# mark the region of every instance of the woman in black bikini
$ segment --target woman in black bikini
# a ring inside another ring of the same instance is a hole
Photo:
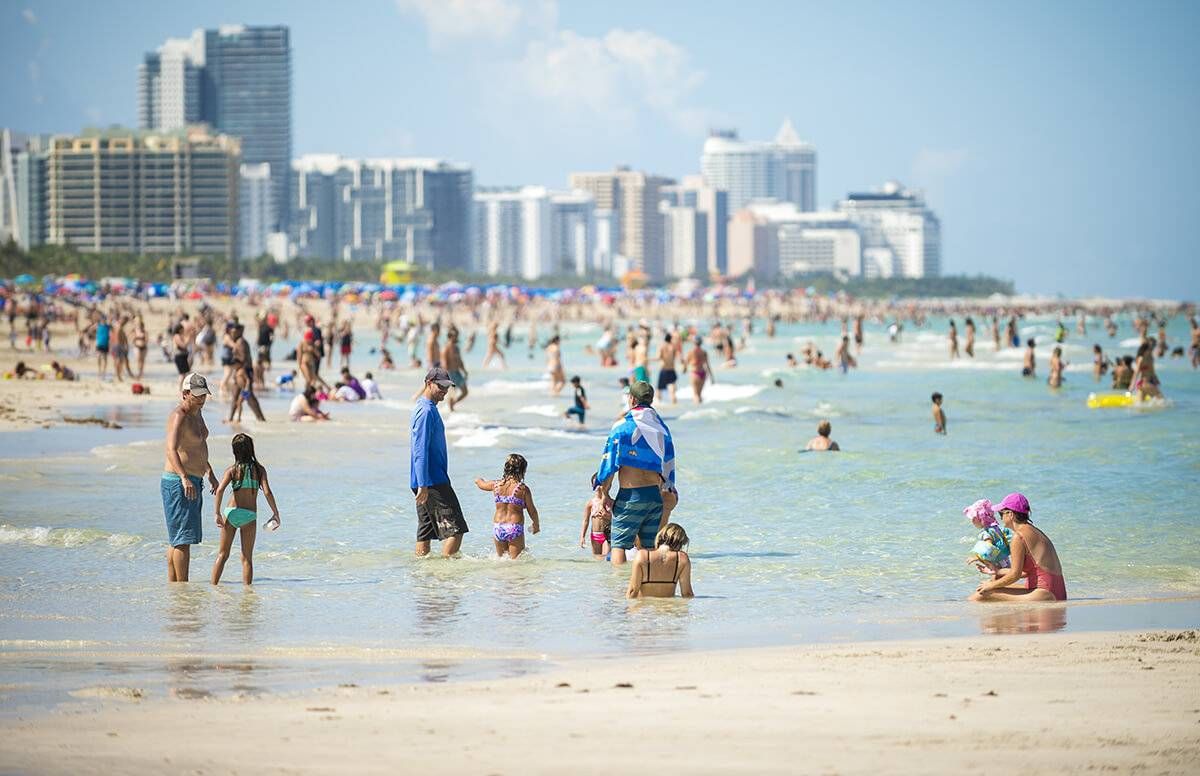
[[[689,556],[683,549],[689,542],[686,532],[677,523],[669,523],[656,535],[654,551],[643,549],[638,551],[632,565],[627,598],[662,597],[675,597],[677,586],[681,596],[687,598],[694,597],[690,575],[691,569]]]

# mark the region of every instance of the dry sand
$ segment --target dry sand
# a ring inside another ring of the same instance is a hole
[[[135,688],[117,688],[37,717],[0,721],[0,773],[441,773],[486,774],[641,772],[722,773],[919,773],[1006,771],[1019,773],[1128,772],[1200,773],[1200,645],[1195,631],[1170,633],[1089,633],[762,649],[572,662],[531,677],[464,683],[334,688],[314,693],[234,699],[140,699]]]

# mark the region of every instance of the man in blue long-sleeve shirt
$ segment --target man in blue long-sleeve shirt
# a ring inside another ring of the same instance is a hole
[[[456,495],[451,486],[448,470],[448,457],[444,426],[436,405],[445,398],[448,389],[454,385],[445,369],[433,368],[427,372],[423,389],[412,412],[411,431],[410,486],[415,496],[418,521],[416,545],[416,555],[421,556],[428,555],[433,538],[442,541],[443,556],[452,556],[459,550],[463,535],[469,530]]]

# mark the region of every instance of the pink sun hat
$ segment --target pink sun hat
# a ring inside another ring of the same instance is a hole
[[[997,505],[994,508],[997,513],[1007,509],[1021,514],[1028,515],[1031,510],[1030,504],[1025,496],[1017,491],[1008,495]]]

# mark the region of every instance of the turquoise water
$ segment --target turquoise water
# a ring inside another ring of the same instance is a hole
[[[1158,368],[1171,406],[1153,410],[1088,410],[1091,344],[1131,353],[1128,321],[1115,341],[1098,331],[1067,342],[1068,383],[1056,392],[1045,386],[1048,347],[1039,348],[1039,382],[1019,378],[1021,352],[979,343],[976,360],[947,361],[943,320],[890,345],[881,327],[869,327],[860,369],[847,374],[786,369],[783,358],[810,338],[831,355],[838,326],[784,326],[774,340],[758,333],[697,409],[685,385],[677,407],[657,402],[674,434],[682,501],[674,517],[690,534],[697,600],[628,602],[622,597],[626,578],[578,548],[581,515],[608,425],[619,411],[618,370],[598,368],[582,348],[600,336],[597,327],[564,327],[566,369],[582,376],[593,406],[586,432],[573,432],[558,416],[570,399],[548,397],[541,356],[514,342],[508,371],[473,369],[470,396],[458,413],[446,413],[452,476],[472,528],[460,560],[412,557],[415,519],[408,479],[409,399],[420,377],[408,370],[382,376],[385,401],[332,408],[338,423],[305,425],[284,422],[288,397],[265,398],[271,424],[247,424],[277,492],[285,525],[278,533],[259,532],[254,591],[241,589],[236,553],[218,590],[206,583],[218,535],[205,494],[205,543],[193,551],[192,585],[166,585],[164,530],[158,484],[166,403],[120,411],[122,431],[74,427],[0,434],[1,684],[22,685],[38,667],[58,666],[62,688],[120,675],[168,683],[181,656],[200,656],[188,681],[203,688],[237,681],[201,668],[228,655],[259,668],[253,686],[292,686],[335,676],[319,666],[372,653],[392,661],[387,670],[357,665],[351,675],[428,678],[471,658],[492,657],[510,673],[536,664],[542,655],[597,654],[1114,625],[1086,604],[1030,615],[965,603],[979,575],[964,563],[973,535],[960,510],[975,500],[1022,490],[1062,558],[1072,599],[1085,604],[1147,598],[1186,598],[1169,606],[1125,606],[1119,622],[1131,627],[1197,624],[1200,612],[1200,524],[1194,511],[1200,500],[1200,375],[1181,360],[1164,359]],[[543,528],[519,562],[495,560],[490,542],[491,500],[470,483],[475,476],[496,477],[507,452],[524,453]],[[841,454],[799,454],[821,418],[830,418]],[[230,463],[229,431],[207,407],[214,466]],[[950,434],[933,435],[928,396],[943,392]],[[1053,319],[1026,320],[1022,334],[1051,340]],[[1183,344],[1187,322],[1174,321],[1170,337]],[[482,337],[467,363],[482,359]]]

